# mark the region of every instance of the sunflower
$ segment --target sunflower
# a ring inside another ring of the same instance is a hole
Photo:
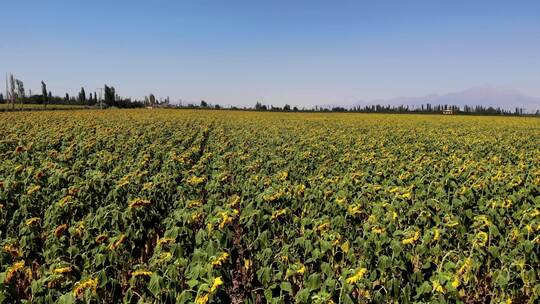
[[[150,202],[152,201],[139,198],[137,198],[129,202],[129,208],[136,208],[149,205],[152,203]]]
[[[213,259],[213,260],[211,263],[213,267],[220,266],[228,259],[229,255],[227,252],[224,252],[220,254],[220,255]]]
[[[73,294],[76,298],[77,297],[81,296],[84,292],[85,290],[90,289],[95,293],[96,293],[97,287],[99,282],[97,278],[90,278],[83,281],[81,281],[75,284],[75,288],[73,290]]]
[[[68,227],[68,225],[66,224],[62,224],[58,226],[57,227],[54,232],[54,234],[56,237],[60,237],[63,233]]]
[[[152,272],[147,270],[136,270],[131,273],[132,277],[145,276],[151,276],[152,274]]]
[[[406,238],[402,240],[402,244],[407,245],[415,243],[420,237],[420,232],[418,231],[416,231],[413,236]]]
[[[346,279],[346,283],[350,284],[354,284],[361,280],[367,272],[368,271],[367,268],[360,268],[355,274],[350,277]]]

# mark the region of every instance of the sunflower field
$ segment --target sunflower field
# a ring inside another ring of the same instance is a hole
[[[318,113],[270,113],[234,111],[141,109],[0,113],[0,303],[438,303],[539,303],[540,294],[540,120],[534,118]]]

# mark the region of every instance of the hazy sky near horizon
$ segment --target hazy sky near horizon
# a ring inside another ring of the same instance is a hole
[[[153,93],[158,97],[170,96],[172,101],[198,102],[203,99],[210,103],[252,105],[259,100],[266,104],[285,105],[347,104],[360,100],[445,93],[487,83],[514,88],[530,95],[540,96],[540,1],[463,1],[459,0],[437,1],[294,1],[194,1],[68,1],[4,1],[0,6],[0,73],[12,72],[25,83],[25,88],[40,93],[40,81],[44,80],[54,95],[75,94],[83,85],[88,93],[105,84],[114,85],[121,96],[137,98]]]

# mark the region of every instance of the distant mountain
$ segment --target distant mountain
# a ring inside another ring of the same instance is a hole
[[[463,91],[440,95],[436,94],[429,95],[422,97],[401,97],[389,99],[383,99],[366,102],[358,102],[352,106],[361,106],[378,104],[382,105],[401,106],[399,105],[414,107],[429,103],[432,105],[456,105],[461,107],[465,105],[474,106],[479,105],[487,107],[491,106],[495,108],[500,107],[501,109],[514,110],[517,106],[529,111],[540,109],[540,98],[536,97],[527,96],[516,90],[499,87],[491,85],[484,85],[467,89]]]

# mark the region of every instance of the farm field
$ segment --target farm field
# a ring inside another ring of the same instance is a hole
[[[70,105],[54,104],[50,104],[46,106],[48,110],[69,109],[84,109],[85,107],[86,106],[78,105]],[[0,103],[0,111],[8,111],[14,110],[16,111],[21,109],[21,104],[15,104],[15,108],[13,109],[12,110],[12,105],[7,103]],[[25,110],[43,110],[44,108],[45,107],[41,104],[22,104],[22,109]]]
[[[540,296],[540,120],[536,118],[317,113],[276,113],[188,110],[141,110],[24,112],[0,113],[0,303],[55,303],[291,303],[538,303]]]

